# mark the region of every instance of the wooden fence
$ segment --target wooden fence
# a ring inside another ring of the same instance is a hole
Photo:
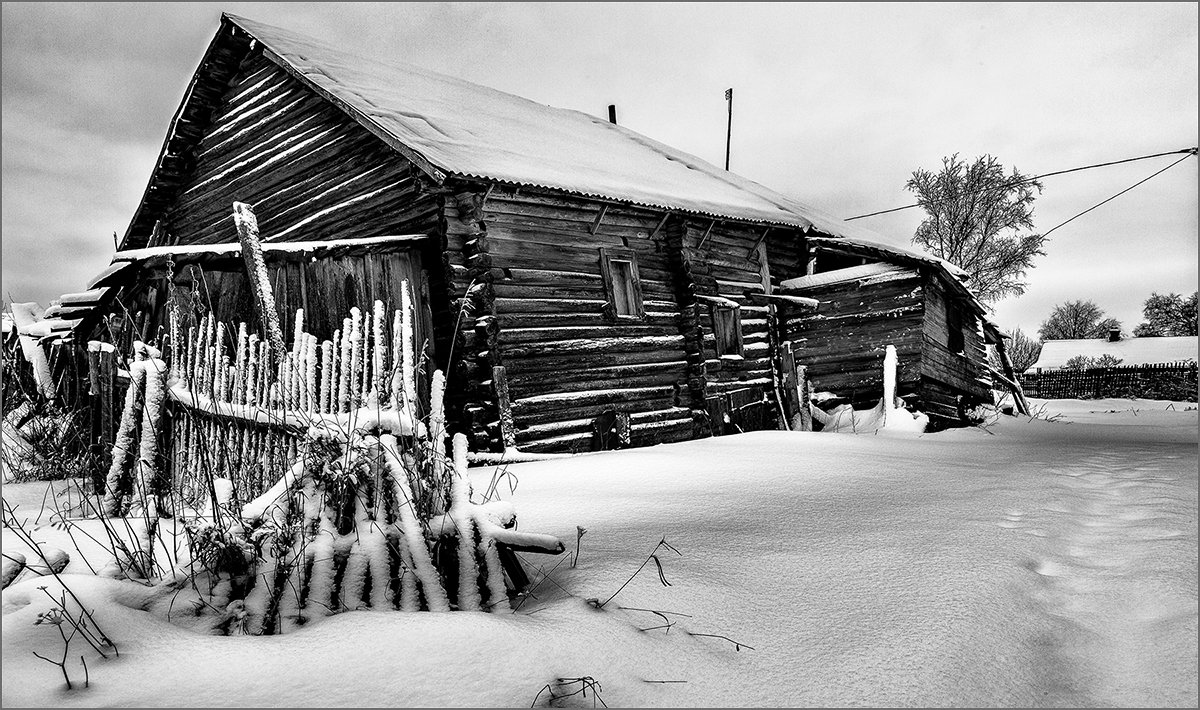
[[[1028,396],[1043,398],[1067,398],[1088,399],[1110,397],[1130,397],[1197,402],[1198,378],[1196,361],[1179,362],[1078,369],[1035,370],[1020,375],[1020,381]]]
[[[270,341],[248,332],[245,322],[230,330],[210,315],[185,334],[172,314],[172,338],[166,352],[173,382],[168,403],[166,474],[184,504],[204,500],[213,477],[231,480],[238,499],[246,501],[264,492],[295,460],[309,427],[344,424],[347,417],[364,408],[379,412],[403,407],[416,417],[416,392],[412,384],[419,364],[412,342],[412,305],[406,289],[401,309],[389,314],[380,300],[366,314],[354,307],[332,339],[321,343],[304,329],[304,310],[297,310],[292,347],[276,353]]]

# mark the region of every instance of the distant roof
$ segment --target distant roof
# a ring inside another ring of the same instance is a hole
[[[1081,355],[1094,358],[1107,354],[1120,359],[1122,365],[1168,363],[1198,359],[1198,338],[1192,337],[1153,337],[1127,338],[1112,342],[1105,338],[1062,340],[1049,340],[1044,342],[1039,358],[1028,370],[1062,368],[1072,358]]]
[[[177,114],[142,205],[131,224],[123,249],[142,247],[155,218],[144,202],[158,203],[169,190],[187,143],[199,140],[195,124],[205,113],[192,107],[218,96],[228,77],[215,75],[219,57],[248,50],[256,41],[267,58],[325,98],[439,182],[454,177],[553,189],[581,195],[712,217],[816,230],[831,236],[875,236],[824,212],[600,117],[543,104],[409,64],[358,57],[291,31],[226,14]],[[161,170],[165,185],[156,185]]]

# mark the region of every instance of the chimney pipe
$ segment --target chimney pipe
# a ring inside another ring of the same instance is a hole
[[[616,105],[608,105],[608,114],[610,123],[617,124],[616,111]]]
[[[1109,331],[1109,342],[1117,342],[1121,340],[1121,333],[1119,328],[1111,328]]]

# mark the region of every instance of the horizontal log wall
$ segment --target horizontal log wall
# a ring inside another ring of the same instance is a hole
[[[707,382],[708,411],[713,415],[749,407],[755,411],[729,417],[732,431],[772,427],[777,426],[772,351],[772,331],[775,316],[773,307],[753,304],[744,296],[746,291],[765,292],[764,274],[777,285],[777,277],[769,272],[771,256],[765,266],[762,262],[764,251],[758,247],[774,233],[781,242],[791,237],[799,242],[799,236],[789,230],[768,230],[760,226],[689,219],[680,245],[696,294],[721,297],[739,303],[743,348],[742,356],[718,355],[714,329],[712,304],[700,301],[698,322]],[[779,258],[795,268],[802,256],[794,249]],[[721,422],[714,422],[714,433],[726,432]],[[716,398],[725,398],[720,403],[711,402]]]
[[[898,361],[898,388],[901,396],[915,393],[920,387],[925,312],[923,283],[919,276],[860,286],[855,283],[837,283],[806,290],[800,295],[817,299],[820,305],[816,313],[799,314],[793,307],[783,306],[781,317],[784,337],[791,341],[799,363],[808,366],[808,376],[816,391],[828,391],[855,401],[866,403],[881,396],[883,360],[887,344],[896,346]]]
[[[934,278],[929,278],[925,294],[925,318],[922,335],[922,375],[928,380],[940,383],[946,389],[969,400],[969,404],[991,401],[990,380],[986,368],[986,353],[980,318],[974,312],[948,293],[945,287]],[[959,310],[963,343],[962,355],[950,350],[949,318],[947,313],[948,303]]]
[[[257,52],[249,53],[217,106],[210,123],[190,156],[190,169],[182,175],[175,199],[161,215],[163,235],[151,240],[151,245],[232,242],[237,236],[230,214],[234,200],[253,204],[263,238],[268,241],[300,241],[416,233],[437,233],[439,216],[438,199],[423,188],[418,170],[347,116]]]
[[[778,288],[782,281],[806,275],[809,252],[806,241],[802,235],[793,230],[774,229],[769,232],[765,242],[767,251],[770,277],[774,288]]]
[[[495,188],[481,206],[481,225],[466,252],[486,256],[479,261],[488,268],[490,306],[495,315],[494,342],[476,346],[480,366],[505,366],[518,446],[527,451],[585,451],[591,448],[593,419],[609,410],[631,413],[630,437],[633,445],[688,439],[694,435],[688,399],[685,346],[679,327],[680,313],[664,230],[656,230],[664,219],[661,212],[558,196],[546,192]],[[605,311],[608,297],[601,273],[602,247],[631,249],[636,255],[646,317],[615,317]]]

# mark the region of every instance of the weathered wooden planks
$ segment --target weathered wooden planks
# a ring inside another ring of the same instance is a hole
[[[158,215],[172,244],[219,243],[236,237],[227,211],[234,200],[253,204],[264,239],[271,241],[294,241],[436,231],[438,212],[436,200],[421,192],[416,169],[349,118],[260,55],[251,52],[222,97],[184,172],[180,171],[175,197]]]

